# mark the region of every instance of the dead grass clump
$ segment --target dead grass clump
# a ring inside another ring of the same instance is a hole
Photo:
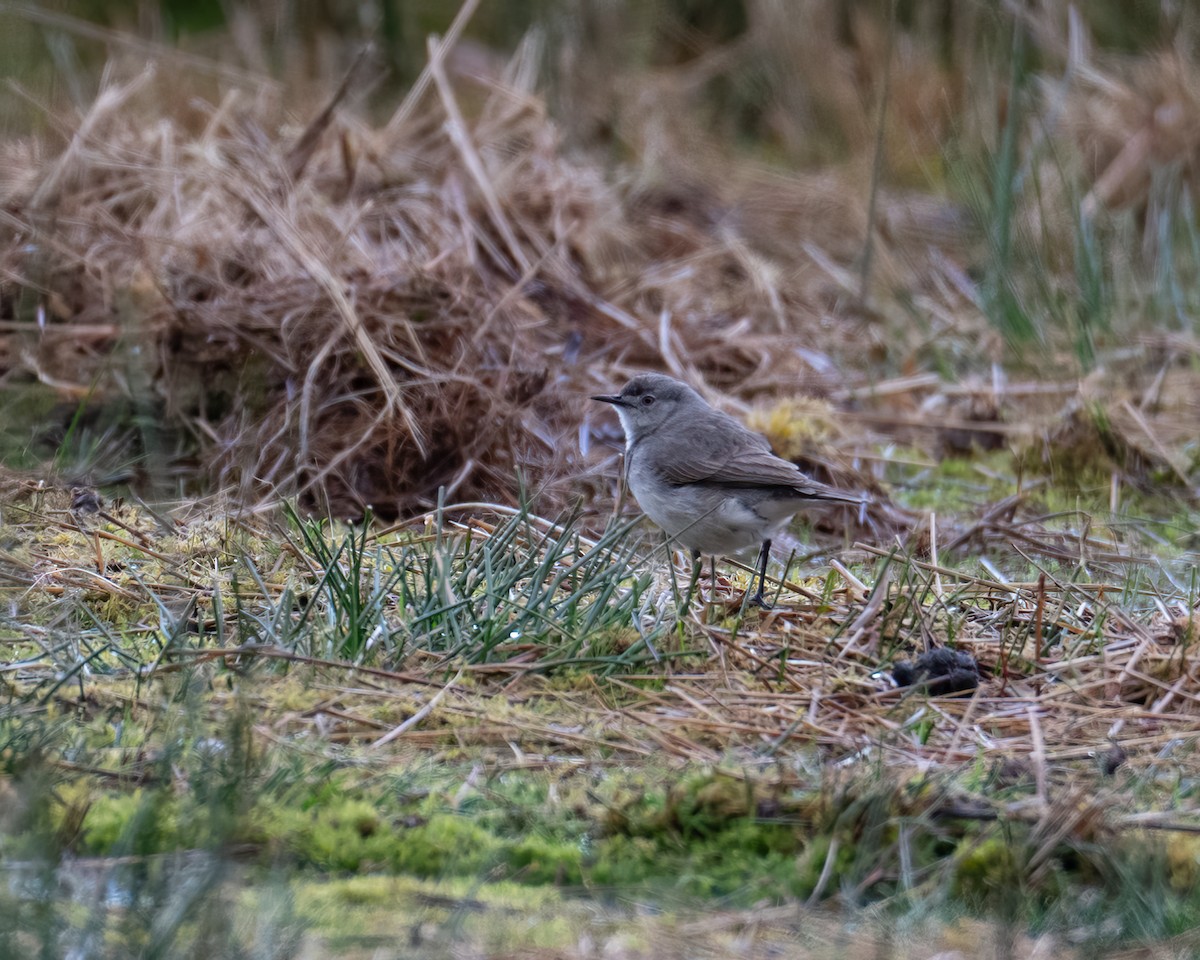
[[[1194,432],[1195,412],[1194,393],[1182,385],[1195,382],[1195,373],[1169,359],[1150,377],[1147,369],[1139,377],[1127,370],[1128,381],[1105,371],[1081,382],[1078,395],[1069,398],[1038,438],[1027,438],[1022,445],[1030,460],[1042,463],[1064,483],[1108,482],[1113,476],[1142,489],[1174,488],[1189,497],[1195,482],[1195,465],[1188,462],[1186,452]]]
[[[1089,71],[1068,104],[1068,120],[1093,185],[1082,206],[1086,214],[1102,208],[1145,210],[1156,178],[1165,173],[1187,185],[1193,198],[1200,187],[1200,76],[1195,65],[1173,52],[1106,67],[1103,73]]]
[[[281,111],[276,87],[181,102],[158,93],[184,82],[186,68],[169,62],[103,90],[85,116],[57,122],[64,138],[9,146],[0,194],[7,229],[0,237],[0,377],[9,385],[43,384],[70,405],[133,401],[140,416],[191,435],[212,480],[241,487],[243,501],[298,492],[308,507],[352,517],[370,506],[387,518],[425,510],[442,487],[461,500],[514,501],[520,470],[528,486],[561,504],[584,490],[608,491],[615,471],[588,451],[611,438],[590,428],[587,398],[640,369],[663,369],[731,402],[815,395],[856,428],[870,421],[898,435],[946,428],[944,453],[994,448],[1018,429],[1032,402],[961,397],[942,408],[904,407],[906,393],[943,389],[929,363],[967,368],[998,352],[968,270],[976,242],[961,210],[940,197],[881,188],[872,209],[871,137],[853,136],[854,155],[843,167],[792,176],[729,161],[716,147],[657,154],[646,145],[635,177],[568,152],[537,94],[532,44],[498,75],[454,86],[436,43],[425,83],[382,125],[355,118],[342,105],[365,82],[361,62],[327,103],[306,109],[303,124]],[[857,78],[839,67],[823,95],[832,104],[849,90],[879,92],[877,65]],[[725,53],[741,57],[766,41],[761,20]],[[883,41],[858,24],[852,48],[878,52]],[[863,277],[866,237],[873,237],[870,277]],[[913,54],[897,36],[897,70]],[[851,449],[863,442],[863,429],[840,440]],[[774,433],[786,438],[805,425],[785,424]],[[678,148],[667,123],[655,134]],[[901,376],[880,383],[881,367]],[[900,83],[895,110],[907,109]]]
[[[105,89],[49,162],[45,144],[14,150],[1,195],[9,230],[0,250],[0,340],[9,382],[40,380],[72,403],[104,404],[152,388],[136,399],[143,413],[194,436],[215,480],[240,485],[244,500],[298,492],[309,506],[347,517],[370,506],[387,518],[427,508],[442,488],[462,500],[513,501],[518,468],[532,486],[563,499],[588,467],[576,440],[588,395],[608,385],[586,371],[601,361],[617,381],[638,368],[658,368],[725,391],[828,392],[841,380],[835,356],[858,356],[861,331],[823,318],[795,230],[808,228],[819,248],[842,231],[842,220],[787,224],[792,264],[762,253],[729,210],[738,190],[686,191],[681,199],[615,183],[596,165],[568,157],[531,84],[529,64],[520,54],[503,81],[483,87],[476,112],[468,121],[434,51],[431,91],[376,128],[340,113],[336,97],[305,129],[291,124],[267,96],[228,94],[220,103],[159,101],[170,64]]]

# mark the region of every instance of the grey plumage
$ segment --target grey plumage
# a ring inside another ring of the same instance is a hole
[[[672,538],[696,554],[732,554],[761,543],[759,588],[753,599],[762,606],[766,564],[772,539],[782,531],[798,509],[816,502],[860,504],[862,499],[813,480],[792,463],[774,455],[767,440],[709,404],[690,386],[662,374],[645,374],[631,379],[617,395],[591,398],[615,406],[626,436],[626,478],[642,510]]]

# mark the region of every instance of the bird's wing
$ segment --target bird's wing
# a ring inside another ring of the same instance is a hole
[[[857,503],[858,498],[842,493],[811,479],[794,464],[773,454],[765,438],[748,430],[732,419],[720,416],[721,424],[714,423],[711,430],[700,429],[692,433],[686,446],[686,455],[659,458],[658,472],[665,482],[680,485],[702,482],[733,488],[746,487],[779,486],[794,489],[800,497]],[[730,430],[729,423],[737,427],[736,431]]]

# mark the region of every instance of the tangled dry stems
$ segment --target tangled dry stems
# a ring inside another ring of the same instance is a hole
[[[1114,483],[1195,485],[1196,461],[1186,453],[1200,412],[1190,363],[1200,350],[1193,335],[1158,333],[1092,380],[968,376],[955,385],[921,369],[932,343],[971,369],[1002,354],[968,270],[979,248],[965,212],[941,198],[885,189],[873,224],[860,175],[837,170],[789,176],[747,168],[706,175],[704,150],[689,153],[680,176],[611,171],[568,150],[534,87],[533,54],[526,48],[502,75],[484,83],[454,75],[436,44],[424,89],[379,125],[355,117],[339,99],[358,83],[355,72],[323,108],[296,125],[266,89],[182,101],[158,95],[185,66],[169,63],[107,86],[84,116],[69,121],[47,111],[62,141],[6,143],[0,194],[0,374],[9,387],[37,378],[70,403],[102,406],[142,382],[153,385],[152,413],[195,438],[210,477],[246,504],[287,494],[334,516],[406,517],[446,499],[514,504],[520,472],[546,512],[583,494],[602,516],[616,479],[612,425],[590,419],[585,398],[648,366],[686,377],[796,450],[823,478],[876,496],[862,529],[867,552],[910,533],[918,565],[936,544],[931,522],[891,506],[869,455],[882,435],[940,454],[1009,444],[1055,471],[1112,473]],[[1090,750],[1112,730],[1100,689],[1148,723],[1191,730],[1193,701],[1179,684],[1189,673],[1167,635],[1190,611],[1162,601],[1153,616],[1128,616],[1069,585],[1014,586],[994,579],[979,588],[1004,617],[966,619],[1002,695],[953,703],[949,739],[904,746],[925,758],[961,759],[972,730],[1042,730],[1053,715],[1063,750]],[[885,616],[848,588],[839,615],[854,642],[832,649],[803,606],[750,643],[711,632],[714,654],[751,674],[781,662],[784,690],[813,689],[811,733],[843,748],[897,722],[863,675],[879,661]],[[1064,129],[1085,147],[1105,137],[1092,195],[1097,208],[1131,202],[1160,162],[1190,168],[1194,137],[1166,132],[1132,162],[1114,144],[1139,141],[1139,126],[1189,114],[1195,80],[1189,64],[1164,59],[1160,80],[1085,86]],[[1079,542],[1017,515],[1020,494],[955,527],[942,519],[942,551],[1003,543],[1042,558],[1078,557]],[[1014,673],[1010,636],[1048,629],[1047,603],[1070,636],[1094,635],[1098,648]],[[755,737],[779,737],[779,715],[724,688],[688,695],[755,727]],[[838,450],[790,434],[802,408],[779,397],[823,396],[827,408],[808,412],[818,440],[833,419]],[[904,630],[940,638],[939,602],[912,605]],[[877,267],[865,296],[855,261],[871,233]],[[1120,544],[1085,543],[1092,563],[1126,563]]]
[[[587,396],[638,367],[663,367],[719,390],[827,392],[838,379],[834,354],[850,350],[861,332],[828,320],[819,306],[827,280],[799,264],[772,263],[754,249],[757,242],[793,229],[791,215],[823,203],[836,215],[813,220],[814,231],[834,239],[855,205],[838,199],[840,183],[762,178],[741,191],[754,243],[735,228],[732,199],[698,189],[616,182],[594,163],[571,157],[531,89],[495,82],[469,123],[440,65],[428,100],[401,122],[372,127],[331,105],[304,129],[295,129],[268,98],[229,93],[220,103],[157,101],[161,78],[151,70],[105,89],[85,116],[61,129],[66,145],[49,161],[42,144],[7,145],[3,303],[13,325],[6,337],[8,379],[37,377],[71,401],[103,407],[138,375],[153,384],[155,415],[193,435],[219,485],[240,487],[244,500],[298,493],[313,507],[352,517],[369,505],[386,518],[427,508],[441,487],[452,497],[512,502],[516,470],[553,501],[612,484],[592,478],[577,441]],[[509,78],[531,73],[518,61]]]
[[[191,435],[219,487],[240,489],[243,502],[294,494],[318,511],[357,517],[368,505],[388,519],[427,509],[442,487],[449,498],[513,503],[520,475],[552,505],[612,494],[612,460],[596,452],[613,431],[591,421],[584,398],[639,368],[663,368],[701,384],[726,402],[805,395],[830,398],[843,424],[840,459],[814,444],[814,453],[845,486],[882,490],[853,460],[884,431],[941,450],[1068,435],[1079,407],[1070,396],[1032,398],[995,379],[948,386],[935,376],[878,383],[880,363],[909,368],[932,340],[994,351],[967,268],[979,250],[964,210],[927,194],[885,190],[873,224],[858,175],[833,171],[787,176],[742,166],[718,180],[700,148],[680,157],[680,176],[612,172],[569,151],[534,88],[536,51],[527,44],[503,73],[486,81],[451,75],[446,46],[433,45],[425,80],[386,123],[371,125],[343,107],[364,79],[360,60],[325,106],[299,127],[280,109],[273,86],[182,102],[158,94],[189,75],[187,63],[168,62],[105,88],[85,115],[72,121],[47,112],[63,140],[6,143],[0,289],[0,358],[9,384],[36,377],[70,403],[98,406],[149,382],[154,397],[148,413]],[[1063,128],[1095,158],[1114,153],[1096,144],[1140,141],[1147,122],[1161,135],[1112,191],[1114,159],[1095,172],[1094,203],[1125,204],[1128,184],[1148,182],[1155,162],[1190,168],[1191,138],[1179,134],[1195,82],[1186,62],[1164,58],[1133,71],[1131,81],[1081,84]],[[1114,429],[1124,441],[1114,467],[1134,473],[1165,464],[1186,486],[1192,467],[1175,452],[1194,406],[1182,392],[1167,409],[1115,403]],[[1195,341],[1178,337],[1129,373],[1134,390],[1197,349]],[[873,233],[874,284],[865,300],[854,262]],[[905,310],[881,293],[904,289],[931,326],[914,330]],[[839,103],[854,69],[833,71],[818,94]],[[867,23],[857,23],[862,71],[881,42]],[[911,123],[912,85],[899,85],[894,123]],[[1085,416],[1083,451],[1107,446]],[[920,58],[901,50],[899,70],[913,72]],[[1097,403],[1097,391],[1083,389],[1083,407]]]

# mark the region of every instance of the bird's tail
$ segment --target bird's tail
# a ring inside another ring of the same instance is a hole
[[[859,506],[869,502],[869,498],[864,495],[852,494],[815,481],[811,480],[804,483],[796,485],[796,489],[805,499]]]

